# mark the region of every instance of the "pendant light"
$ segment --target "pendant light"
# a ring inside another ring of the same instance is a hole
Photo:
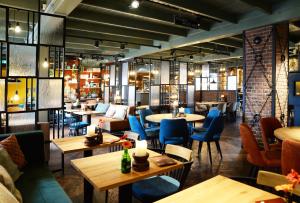
[[[17,23],[16,21],[15,31],[16,33],[20,33],[22,29],[21,28],[18,21]]]
[[[139,7],[140,3],[138,0],[133,0],[130,5],[129,7],[133,9],[137,9]]]
[[[14,102],[15,101],[19,101],[20,98],[18,94],[18,90],[17,89],[14,96],[13,97]]]
[[[49,64],[47,58],[45,58],[45,59],[42,65],[43,65],[43,68],[48,68],[49,66]]]

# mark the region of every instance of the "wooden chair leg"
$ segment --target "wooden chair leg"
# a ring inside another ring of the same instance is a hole
[[[216,146],[219,153],[220,153],[221,159],[223,159],[223,158],[220,146],[219,141],[215,141]]]
[[[109,193],[107,189],[105,192],[105,203],[108,203],[108,199]]]
[[[210,142],[207,142],[207,146],[209,155],[210,163],[212,166],[212,158],[211,151]]]
[[[199,141],[198,151],[199,157],[201,154],[201,153],[203,142],[201,141]]]

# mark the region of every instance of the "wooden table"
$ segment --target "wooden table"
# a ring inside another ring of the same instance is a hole
[[[190,202],[221,203],[255,203],[255,201],[270,199],[278,198],[278,196],[262,190],[247,185],[219,175],[208,180],[193,186],[175,194],[160,200],[156,203],[180,203],[184,202],[188,203]]]
[[[71,165],[77,170],[80,175],[84,177],[84,202],[91,202],[93,194],[93,188],[100,191],[103,191],[117,187],[119,187],[119,202],[122,203],[123,202],[130,203],[132,197],[131,184],[137,181],[156,175],[173,170],[184,166],[182,163],[177,161],[176,160],[177,164],[163,167],[159,167],[152,162],[151,157],[157,156],[161,155],[153,151],[148,150],[149,155],[150,169],[146,171],[142,172],[138,172],[131,170],[131,172],[127,174],[121,173],[121,158],[124,151],[121,151],[110,153],[84,158],[73,160],[71,161]],[[132,152],[135,150],[130,148],[129,152],[132,158]]]
[[[206,101],[208,102],[203,101],[205,102],[197,102],[197,104],[199,104],[211,106],[217,106],[219,104],[223,104],[227,102],[210,101]]]
[[[283,127],[285,128],[280,128],[275,130],[274,133],[274,134],[278,139],[282,140],[291,139],[289,140],[299,141],[300,143],[300,127]]]
[[[188,122],[192,122],[201,121],[205,119],[205,117],[201,115],[195,114],[184,114],[187,116],[183,117],[179,117],[173,118],[171,113],[167,113],[165,114],[154,114],[146,116],[146,118],[145,119],[151,122],[158,123],[160,123],[162,119],[178,119],[182,118],[184,119]]]
[[[67,110],[65,111],[82,117],[83,116],[87,116],[87,123],[90,124],[91,124],[91,116],[93,115],[104,114],[102,113],[97,112],[99,111],[94,111],[90,110],[84,111],[80,109],[79,110],[75,109],[71,110]]]
[[[93,146],[87,146],[84,144],[85,138],[85,136],[66,137],[52,140],[52,141],[57,147],[61,152],[61,168],[64,173],[64,155],[69,153],[78,152],[83,152],[85,158],[92,155],[92,150],[95,149],[99,148],[110,147],[120,145],[125,141],[121,140],[116,142],[112,142],[112,140],[117,140],[120,138],[119,137],[112,135],[108,133],[103,133],[103,144],[101,144]]]

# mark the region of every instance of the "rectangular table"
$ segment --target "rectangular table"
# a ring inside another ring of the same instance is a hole
[[[52,140],[52,141],[62,153],[62,160],[61,166],[64,173],[64,155],[68,153],[77,152],[81,152],[81,150],[84,154],[84,157],[91,156],[92,154],[92,150],[95,149],[99,148],[110,147],[120,145],[124,142],[124,140],[120,140],[116,142],[110,142],[113,140],[117,140],[120,138],[119,137],[112,135],[108,133],[103,133],[103,143],[98,145],[92,146],[87,146],[84,144],[85,138],[85,136],[66,137]]]
[[[247,203],[255,203],[255,201],[278,198],[278,196],[251,186],[238,182],[223,176],[219,175],[210,179],[198,184],[184,190],[175,194],[160,200],[156,203],[170,203],[195,202],[218,203],[242,203],[240,202]]]
[[[127,174],[121,173],[121,160],[123,151],[121,151],[110,153],[84,158],[73,160],[71,161],[71,165],[77,170],[80,175],[84,177],[84,202],[92,202],[93,190],[94,189],[101,191],[103,191],[117,187],[119,187],[119,203],[125,202],[127,203],[131,202],[132,191],[131,190],[131,184],[137,181],[156,175],[173,170],[178,168],[183,167],[183,164],[177,160],[175,165],[168,166],[162,167],[158,167],[150,158],[161,155],[148,149],[150,166],[149,170],[142,172],[138,172],[131,170],[131,172]],[[135,149],[130,149],[129,152],[132,158],[132,153]]]

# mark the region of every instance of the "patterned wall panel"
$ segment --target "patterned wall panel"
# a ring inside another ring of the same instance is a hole
[[[29,112],[31,113],[21,113],[9,114],[8,119],[9,126],[13,126],[26,125],[34,124],[35,122],[35,113],[33,112]]]
[[[64,18],[51,16],[43,15],[41,15],[40,22],[41,22],[40,41],[41,44],[54,45],[59,46],[63,46],[64,32]]]
[[[39,94],[38,92],[39,98],[39,109],[54,108],[61,108],[62,106],[62,96],[63,84],[61,79],[39,79]]]

